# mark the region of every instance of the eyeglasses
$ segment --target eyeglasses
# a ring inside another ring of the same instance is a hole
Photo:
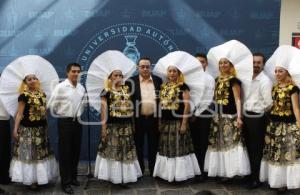
[[[138,67],[142,69],[150,69],[150,65],[139,65]]]

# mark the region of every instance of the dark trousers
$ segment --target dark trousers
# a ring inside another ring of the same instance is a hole
[[[194,147],[195,154],[199,164],[200,169],[203,175],[205,176],[204,169],[204,162],[206,153],[208,146],[208,142],[212,117],[198,117],[194,116],[191,120],[190,123],[190,127],[192,139]]]
[[[9,120],[0,120],[0,184],[5,184],[9,183],[10,180],[9,175],[9,169],[11,157],[11,140],[10,125]]]
[[[267,123],[267,118],[264,114],[264,116],[259,116],[253,117],[247,116],[244,117],[244,124],[243,131],[245,142],[247,148],[250,161],[251,171],[251,180],[254,181],[259,181],[259,176],[261,160],[263,155],[264,141],[265,134]],[[252,116],[256,115],[254,114],[256,113],[251,113],[247,112],[249,114]]]
[[[150,174],[152,175],[155,163],[157,151],[158,149],[159,136],[158,123],[158,119],[151,116],[150,117],[140,116],[140,117],[135,119],[135,132],[134,136],[137,154],[138,159],[142,172],[144,173],[145,168],[144,161],[144,141],[145,135],[147,135],[148,151],[148,163]]]
[[[61,184],[64,185],[68,185],[74,180],[76,180],[77,174],[77,169],[79,161],[81,145],[82,129],[82,125],[78,123],[78,121],[77,120],[73,120],[73,118],[59,118],[58,121],[58,131],[59,141],[58,146],[59,152],[59,165],[61,180]]]

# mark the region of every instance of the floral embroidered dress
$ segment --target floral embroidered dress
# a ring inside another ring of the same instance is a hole
[[[39,185],[48,183],[55,180],[58,175],[58,167],[53,152],[50,147],[48,136],[48,130],[46,116],[46,95],[40,91],[35,92],[25,91],[19,96],[18,101],[25,102],[25,107],[23,115],[18,131],[19,139],[15,142],[13,150],[13,156],[10,167],[10,175],[13,182],[19,182],[28,185],[35,183],[39,184]]]
[[[160,136],[159,147],[153,174],[154,178],[156,176],[161,178],[170,182],[174,181],[183,181],[193,177],[196,175],[200,175],[201,173],[194,151],[190,134],[189,127],[186,133],[182,134],[179,131],[181,127],[182,120],[182,116],[184,112],[183,92],[189,89],[187,85],[183,83],[179,84],[174,84],[166,82],[161,87],[160,94],[161,112],[162,110],[161,120],[159,128],[160,132]]]
[[[123,183],[136,182],[138,177],[142,176],[142,174],[137,158],[133,135],[134,131],[132,123],[133,118],[133,106],[130,94],[128,85],[123,85],[119,91],[112,90],[108,91],[104,90],[100,96],[105,97],[107,104],[108,113],[107,122],[107,134],[106,139],[101,141],[99,145],[98,152],[96,160],[94,176],[102,180],[106,180],[111,182],[115,184]]]
[[[260,175],[260,179],[262,182],[267,181],[272,188],[277,188],[286,187],[289,189],[300,188],[300,130],[297,126],[295,116],[293,111],[291,98],[292,94],[297,93],[299,94],[299,88],[292,84],[281,87],[277,84],[273,88],[272,92],[273,104],[270,115],[270,121],[267,127],[265,138],[265,145],[263,157],[261,164]]]
[[[208,172],[208,176],[216,177],[217,176],[222,177],[226,177],[231,178],[237,175],[241,176],[250,174],[250,167],[248,155],[242,138],[241,129],[237,128],[237,113],[235,101],[233,92],[232,88],[235,83],[241,86],[241,82],[236,77],[232,76],[225,78],[221,76],[216,79],[215,96],[215,100],[217,107],[217,109],[212,121],[210,133],[209,138],[209,145],[206,153],[205,160],[204,170]]]

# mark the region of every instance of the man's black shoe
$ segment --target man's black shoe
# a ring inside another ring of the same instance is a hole
[[[74,192],[71,186],[70,185],[66,185],[61,187],[63,188],[62,189],[64,193],[69,194],[74,194]]]
[[[78,180],[73,180],[71,183],[71,185],[76,186],[80,186],[80,182],[79,184]]]
[[[203,175],[198,175],[200,176],[197,175],[194,179],[194,183],[202,183],[206,181],[207,180],[207,176]]]
[[[4,190],[0,188],[0,194],[5,194],[5,191]]]
[[[254,181],[250,182],[250,183],[248,187],[248,189],[255,189],[259,188],[262,184],[261,182],[257,181]]]

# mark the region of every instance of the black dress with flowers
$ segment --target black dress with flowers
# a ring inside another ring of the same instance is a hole
[[[131,99],[129,88],[127,85],[123,85],[120,91],[107,90],[103,90],[101,94],[101,97],[105,97],[108,111],[107,116],[107,124],[120,123],[128,122],[131,124],[133,117],[133,105]]]
[[[261,165],[260,178],[261,181],[268,181],[271,187],[278,188],[276,187],[299,188],[300,186],[299,176],[300,174],[300,130],[296,124],[296,119],[293,110],[291,96],[295,93],[299,94],[299,88],[293,84],[289,84],[283,87],[282,87],[277,84],[272,89],[273,106],[270,113],[270,121],[267,127],[265,138],[265,146]]]
[[[161,109],[162,113],[161,116],[162,120],[181,120],[184,111],[183,92],[185,91],[189,91],[189,87],[184,83],[179,85],[176,85],[168,83],[165,83],[161,85],[160,96]]]
[[[46,110],[46,95],[43,93],[38,91],[36,92],[25,91],[19,96],[18,101],[20,102],[24,102],[25,106],[23,114],[23,118],[21,120],[18,131],[18,140],[15,142],[13,152],[13,159],[11,163],[10,171],[12,179],[12,181],[21,182],[24,184],[29,185],[33,183],[45,184],[52,180],[56,178],[58,174],[58,169],[54,154],[50,147],[50,143],[48,137],[47,129]],[[38,170],[37,166],[38,163],[41,166]]]
[[[184,83],[175,84],[166,82],[161,85],[160,94],[159,99],[160,97],[161,117],[161,121],[159,126],[160,136],[158,154],[156,160],[153,176],[157,176],[170,182],[174,181],[182,181],[193,177],[201,174],[199,166],[195,155],[189,128],[187,124],[187,131],[184,133],[180,133],[180,132],[184,110],[183,94],[185,91],[189,91],[189,87]]]
[[[159,154],[165,156],[171,157],[175,157],[187,155],[194,152],[193,146],[190,137],[189,128],[186,134],[180,134],[179,131],[181,124],[182,116],[184,111],[183,92],[185,91],[189,91],[189,87],[185,84],[177,85],[173,85],[169,83],[165,83],[161,85],[160,98],[161,108],[162,112],[161,116],[160,133],[161,131],[159,146]]]
[[[260,176],[260,180],[263,182],[267,180],[271,188],[277,188],[286,187],[289,189],[300,188],[300,130],[297,126],[291,98],[293,94],[299,95],[299,88],[293,84],[288,84],[282,87],[277,84],[272,89],[273,106],[270,115],[270,121],[267,127],[265,138],[265,144],[262,162],[261,161]]]
[[[294,93],[299,93],[299,88],[291,84],[285,87],[279,87],[279,85],[274,86],[272,91],[273,105],[272,109],[270,113],[270,122],[267,128],[265,139],[264,159],[270,161],[274,163],[283,163],[300,158],[300,132],[296,125],[296,121],[292,106],[291,95]],[[295,150],[291,148],[291,147],[295,147]]]
[[[14,151],[14,157],[18,157],[18,158],[29,162],[42,160],[54,154],[50,149],[49,140],[47,134],[46,108],[46,94],[39,92],[35,93],[25,91],[19,96],[18,101],[21,101],[25,103],[25,106],[22,121],[21,119],[19,130],[18,129],[19,139],[15,144]],[[35,152],[29,151],[31,149]]]
[[[109,90],[111,91],[103,90],[100,97],[105,97],[108,111],[106,122],[107,126],[106,130],[107,134],[105,139],[102,139],[99,145],[95,168],[95,172],[94,175],[99,179],[110,181],[113,183],[125,183],[137,181],[138,177],[142,176],[141,170],[137,158],[133,135],[134,131],[133,126],[133,107],[128,85],[123,85],[119,91]]]
[[[45,108],[46,102],[46,96],[45,94],[40,92],[36,94],[34,94],[25,91],[25,92],[20,95],[18,99],[18,102],[23,101],[21,102],[25,102],[25,106],[23,114],[23,117],[21,121],[21,125],[25,127],[34,127],[45,126],[47,125],[46,116],[46,106]]]
[[[99,153],[101,157],[123,162],[131,162],[136,160],[136,155],[134,142],[133,137],[133,128],[132,124],[133,110],[132,106],[129,92],[128,87],[124,85],[120,91],[106,91],[106,90],[101,93],[101,96],[106,98],[108,111],[107,116],[107,135],[106,139],[102,140],[99,147]]]
[[[232,88],[234,84],[241,86],[241,82],[234,76],[231,76],[227,78],[218,77],[216,80],[215,96],[215,100],[217,104],[217,113],[213,119],[210,133],[209,140],[211,147],[221,149],[227,149],[231,148],[235,146],[241,142],[241,130],[237,128],[236,119],[236,113],[237,113],[235,100]]]
[[[217,111],[214,116],[212,121],[210,133],[209,138],[209,143],[205,158],[204,170],[208,172],[208,176],[213,176],[226,177],[230,178],[236,176],[242,176],[250,174],[250,169],[249,160],[246,148],[241,135],[242,129],[237,127],[237,113],[235,100],[232,87],[235,85],[241,86],[241,81],[234,76],[225,77],[219,76],[216,80],[215,94],[214,98],[217,105]]]
[[[284,87],[280,87],[279,85],[275,85],[272,90],[273,107],[270,113],[271,121],[284,122],[292,123],[296,122],[296,119],[293,111],[291,98],[292,94],[297,93],[299,94],[299,90],[298,87],[292,84],[290,84]]]
[[[235,114],[237,113],[235,101],[233,91],[232,89],[233,85],[237,84],[237,85],[241,86],[241,81],[235,77],[233,76],[227,77],[229,78],[224,78],[220,76],[216,80],[215,99],[216,102],[218,107],[218,113],[229,114]]]

